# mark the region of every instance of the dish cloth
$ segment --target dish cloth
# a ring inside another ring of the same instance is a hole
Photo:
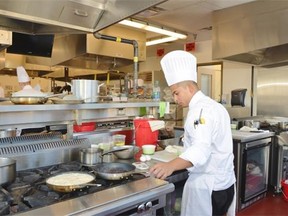
[[[154,120],[152,121],[148,121],[150,127],[152,132],[156,131],[157,130],[165,128],[165,122],[160,120]]]

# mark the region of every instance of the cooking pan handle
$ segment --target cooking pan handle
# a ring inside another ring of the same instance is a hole
[[[6,195],[8,200],[8,204],[11,204],[14,200],[11,195],[10,195],[8,191],[7,191],[1,186],[0,185],[0,190]]]
[[[115,152],[127,150],[128,149],[125,148],[121,149],[116,149],[105,152],[100,156],[102,157],[107,154]]]

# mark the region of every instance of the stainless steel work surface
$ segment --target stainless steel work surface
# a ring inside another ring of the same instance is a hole
[[[152,177],[148,177],[140,180],[135,181],[122,185],[110,188],[96,193],[90,194],[58,203],[38,209],[33,210],[19,214],[20,215],[28,215],[30,216],[35,215],[39,216],[40,215],[96,215],[101,213],[110,211],[117,212],[116,208],[123,209],[126,207],[131,206],[131,202],[135,201],[135,196],[137,196],[137,201],[136,205],[143,200],[150,199],[157,196],[172,192],[174,189],[174,185],[162,180],[157,179]]]
[[[274,136],[274,133],[272,132],[251,132],[236,130],[232,130],[232,136],[234,140],[240,140],[242,142],[248,142],[252,140],[259,139],[261,139]]]

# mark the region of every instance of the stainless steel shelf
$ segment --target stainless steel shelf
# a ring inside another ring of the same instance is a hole
[[[72,125],[75,121],[78,124],[89,121],[94,121],[102,119],[117,119],[132,118],[140,115],[140,107],[146,107],[148,114],[155,115],[159,106],[159,102],[148,101],[125,102],[94,103],[78,104],[54,104],[20,105],[15,105],[8,102],[0,103],[0,129],[4,128],[15,128],[36,127],[48,125],[67,124]]]

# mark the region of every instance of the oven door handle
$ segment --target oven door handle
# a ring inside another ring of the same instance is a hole
[[[249,145],[249,143],[246,143],[245,148],[245,150],[247,150],[250,149],[248,150],[259,148],[260,146],[260,148],[268,146],[272,145],[271,144],[271,142],[262,143],[264,142],[261,143],[252,145]]]

